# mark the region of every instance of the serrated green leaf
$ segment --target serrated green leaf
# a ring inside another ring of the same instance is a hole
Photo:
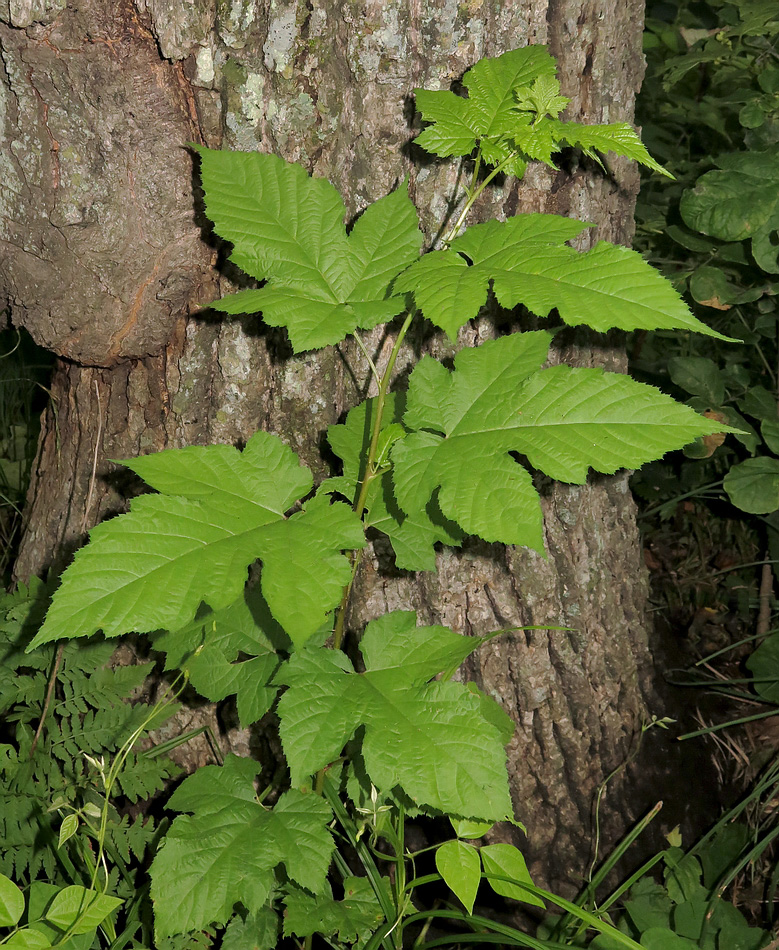
[[[424,121],[431,124],[415,139],[417,144],[433,154],[443,157],[470,155],[476,144],[476,134],[471,124],[470,112],[471,106],[468,100],[446,90],[434,91],[415,89],[416,106]]]
[[[385,918],[378,900],[367,878],[347,877],[343,880],[344,894],[343,900],[335,901],[329,889],[323,894],[313,896],[298,888],[290,888],[285,900],[284,931],[285,936],[295,935],[302,938],[318,933],[326,937],[336,935],[341,943],[358,943],[365,941],[375,931]],[[387,890],[387,897],[391,900],[389,879],[381,878],[379,883]]]
[[[686,191],[681,200],[680,209],[683,220],[693,229],[725,241],[737,241],[752,237],[767,228],[779,212],[779,156],[774,148],[763,152],[739,152],[721,156],[717,159],[718,169],[706,173],[699,178],[693,189]]]
[[[221,944],[221,950],[274,950],[278,943],[280,929],[280,921],[279,916],[270,906],[265,906],[253,914],[246,914],[245,919],[236,915],[227,926]]]
[[[25,902],[23,893],[7,876],[0,874],[0,926],[7,927],[14,927],[21,917],[24,911]]]
[[[133,501],[130,512],[94,528],[89,545],[79,551],[62,579],[44,623],[29,648],[57,639],[90,635],[100,628],[109,637],[135,630],[139,632],[181,628],[193,618],[202,600],[215,611],[237,600],[244,588],[248,567],[257,557],[263,560],[262,591],[274,615],[295,643],[302,643],[321,626],[328,612],[335,607],[350,576],[349,562],[339,551],[364,545],[362,525],[346,504],[329,505],[325,498],[315,498],[290,519],[283,514],[312,484],[311,474],[278,438],[260,431],[249,440],[243,452],[221,445],[168,450],[126,463],[162,494],[141,496]]]
[[[403,299],[387,299],[387,290],[393,278],[418,255],[422,240],[416,213],[405,186],[372,204],[357,221],[348,236],[344,227],[345,207],[336,189],[327,180],[310,178],[300,166],[268,154],[213,151],[198,146],[207,213],[220,236],[234,244],[231,260],[253,277],[269,281],[263,288],[245,291],[211,304],[212,308],[230,313],[262,312],[266,324],[287,327],[295,353],[339,342],[358,327],[369,329],[403,311]]]
[[[600,332],[616,327],[624,330],[681,328],[728,340],[695,318],[672,285],[634,251],[602,242],[583,254],[563,244],[589,225],[550,215],[529,214],[505,221],[472,226],[446,250],[426,254],[395,281],[396,290],[414,293],[416,304],[423,314],[455,340],[459,326],[475,316],[486,301],[489,281],[500,304],[509,309],[521,304],[540,316],[547,316],[554,308],[569,326],[585,324]],[[453,298],[449,285],[454,274],[459,294]]]
[[[550,116],[556,119],[570,102],[570,98],[560,95],[560,84],[555,76],[543,75],[534,81],[531,86],[515,89],[514,93],[518,106],[522,110],[533,111],[539,116]]]
[[[214,703],[235,694],[240,724],[245,727],[259,720],[271,706],[278,690],[267,685],[279,663],[276,648],[289,649],[289,640],[272,616],[259,588],[255,586],[245,590],[236,602],[221,610],[201,609],[194,620],[177,631],[166,632],[154,639],[155,648],[166,653],[165,669],[180,669],[189,673],[190,684],[203,696]]]
[[[556,63],[545,47],[538,44],[509,51],[495,58],[484,57],[464,74],[462,82],[469,94],[469,114],[474,128],[479,138],[493,139],[510,132],[516,117],[515,90],[530,85],[542,76],[556,77]]]
[[[521,887],[522,882],[533,885],[523,854],[514,846],[505,843],[483,846],[479,851],[483,863],[485,875],[492,889],[499,895],[519,900],[532,905],[544,908],[543,900]],[[505,881],[491,879],[489,875],[497,875],[510,878],[517,882],[516,884]]]
[[[230,755],[222,766],[205,766],[183,781],[169,801],[170,809],[193,812],[192,816],[179,816],[173,823],[151,867],[156,932],[160,937],[204,928],[213,923],[224,923],[232,914],[234,904],[240,902],[250,914],[260,912],[275,881],[274,868],[283,863],[291,880],[316,893],[323,889],[334,845],[327,826],[332,815],[324,799],[312,793],[306,795],[294,789],[284,793],[271,811],[257,802],[253,783],[258,763]]]
[[[457,526],[446,520],[433,500],[416,510],[405,512],[400,509],[394,496],[390,471],[386,470],[375,477],[369,486],[365,501],[366,513],[365,524],[387,534],[392,544],[398,568],[409,570],[433,570],[435,566],[435,543],[458,545],[463,537]],[[363,402],[349,412],[344,424],[329,426],[328,439],[334,452],[342,459],[344,474],[341,479],[328,481],[323,487],[324,491],[338,491],[353,501],[363,477],[371,436],[373,415],[376,409],[376,399],[372,398]],[[404,402],[397,394],[389,394],[386,400],[381,429],[388,454],[390,448],[405,436],[405,429],[399,424],[403,414]]]
[[[282,742],[294,786],[304,781],[307,776],[337,758],[348,740],[363,726],[362,754],[370,780],[378,789],[389,791],[399,785],[414,802],[463,817],[497,821],[511,816],[502,741],[496,729],[482,718],[478,699],[460,684],[427,680],[478,646],[441,627],[416,627],[414,612],[394,612],[368,624],[361,645],[367,671],[355,674],[345,656],[324,649],[299,651],[277,674],[277,680],[289,687],[279,703]]]
[[[528,472],[507,453],[521,452],[534,467],[555,479],[580,484],[586,480],[588,467],[603,473],[637,467],[704,434],[730,429],[700,416],[656,390],[618,374],[606,374],[600,369],[572,369],[562,365],[539,371],[549,342],[548,334],[535,332],[507,336],[458,353],[452,374],[430,358],[422,359],[411,374],[405,423],[414,432],[393,448],[395,488],[400,505],[418,507],[439,488],[439,503],[444,515],[485,540],[543,548],[540,505]]]
[[[589,156],[597,157],[595,153],[614,151],[672,178],[649,154],[632,128],[626,123],[586,127],[574,122],[561,123],[556,118],[571,100],[561,95],[554,60],[543,46],[529,46],[491,58],[483,58],[463,76],[462,83],[469,95],[466,99],[448,91],[415,90],[418,107],[428,125],[416,139],[416,143],[438,156],[471,155],[478,141],[480,158],[488,165],[500,166],[505,173],[522,177],[528,160],[536,159],[552,165],[551,156],[567,144],[582,148]]]
[[[767,514],[779,509],[779,459],[761,456],[752,458],[733,466],[723,479],[723,486],[731,502],[742,511],[755,514]]]
[[[472,913],[474,903],[481,879],[481,863],[478,850],[470,845],[458,840],[444,842],[436,851],[435,856],[436,868],[446,884],[462,902],[468,914]]]
[[[601,125],[586,125],[575,122],[557,122],[554,130],[559,142],[582,149],[588,156],[596,151],[605,154],[612,152],[637,162],[669,178],[675,177],[653,159],[632,126],[627,123],[616,123]]]

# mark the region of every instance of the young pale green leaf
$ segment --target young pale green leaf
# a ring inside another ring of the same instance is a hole
[[[249,440],[243,452],[221,445],[170,450],[133,460],[126,464],[162,493],[135,498],[130,512],[97,526],[64,575],[46,619],[29,648],[57,639],[90,635],[100,628],[109,637],[135,630],[139,632],[181,628],[193,618],[202,600],[215,611],[237,600],[244,588],[249,564],[258,558],[263,560],[262,590],[273,614],[295,643],[302,643],[319,628],[338,601],[351,573],[348,561],[339,551],[364,545],[363,527],[348,506],[316,497],[300,512],[287,519],[283,514],[312,484],[311,474],[278,438],[260,431]]]
[[[443,514],[482,539],[543,549],[541,508],[528,472],[508,454],[513,451],[525,455],[532,466],[561,481],[583,484],[589,468],[605,473],[637,467],[705,434],[731,429],[699,415],[656,390],[618,374],[605,374],[601,369],[572,369],[564,365],[540,370],[549,342],[548,333],[534,332],[507,336],[458,353],[452,373],[431,358],[422,359],[411,374],[405,425],[415,431],[392,449],[395,488],[400,506],[419,507],[436,491]]]
[[[463,76],[462,84],[468,93],[467,99],[448,91],[415,90],[417,106],[427,126],[415,141],[425,149],[442,157],[471,155],[478,143],[479,156],[487,165],[499,166],[507,174],[522,177],[528,160],[535,159],[552,166],[552,155],[567,145],[578,146],[589,156],[596,157],[596,152],[614,151],[665,175],[670,175],[649,154],[632,128],[626,123],[585,127],[575,122],[561,122],[556,118],[571,100],[559,94],[560,85],[556,77],[555,61],[543,46],[529,46],[505,53],[496,58],[484,58]]]
[[[333,815],[322,797],[292,789],[281,796],[272,811],[257,802],[253,781],[258,767],[255,761],[228,755],[223,766],[202,767],[182,783],[171,798],[169,808],[194,813],[190,816],[180,816],[174,821],[151,867],[156,932],[161,937],[205,928],[212,923],[222,924],[231,916],[235,903],[241,903],[250,914],[260,912],[276,880],[274,869],[282,863],[290,879],[314,893],[323,891],[334,844],[327,826]]]
[[[365,524],[387,534],[392,544],[398,568],[409,570],[433,570],[435,566],[435,543],[440,542],[450,545],[458,545],[464,537],[456,525],[446,521],[433,500],[414,511],[402,512],[393,496],[391,475],[388,466],[372,480],[367,492]],[[376,399],[372,398],[363,402],[349,412],[344,424],[329,426],[328,439],[333,450],[343,461],[343,478],[325,482],[322,489],[329,492],[338,491],[350,500],[354,499],[363,476],[371,437],[373,413],[376,409]],[[394,394],[389,394],[386,400],[381,429],[387,436],[386,455],[393,444],[405,436],[405,429],[399,424],[403,414],[404,400]]]
[[[375,931],[385,918],[378,900],[368,878],[346,877],[343,882],[344,898],[339,901],[334,900],[329,888],[323,894],[312,895],[298,888],[290,888],[285,899],[284,930],[285,937],[293,935],[303,938],[318,933],[325,937],[337,936],[339,942],[343,944],[366,940]],[[390,884],[388,878],[380,878],[380,884],[387,890],[387,898],[391,901]]]
[[[531,83],[540,76],[555,77],[555,61],[543,46],[529,46],[524,48],[507,52],[496,58],[484,58],[464,75],[463,84],[469,93],[467,99],[446,90],[435,91],[415,89],[417,107],[428,126],[416,139],[417,143],[428,151],[442,157],[470,155],[479,139],[482,143],[482,152],[492,146],[495,165],[510,153],[503,143],[503,138],[517,120],[515,90]]]
[[[467,912],[471,914],[481,878],[481,865],[478,849],[457,839],[443,843],[436,851],[435,856],[436,868],[444,881],[464,905]]]
[[[418,309],[453,340],[460,326],[475,316],[486,301],[490,281],[499,303],[509,309],[521,304],[539,316],[547,316],[554,308],[571,327],[585,324],[600,332],[610,329],[685,329],[730,341],[695,318],[673,286],[635,252],[603,241],[583,254],[564,244],[588,225],[572,221],[568,227],[554,221],[554,216],[529,214],[502,223],[493,221],[471,227],[447,249],[425,255],[395,280],[395,290],[413,293]],[[450,287],[453,277],[458,293],[453,297]]]
[[[207,212],[220,236],[234,244],[231,260],[251,276],[268,281],[263,288],[243,291],[210,305],[228,314],[262,312],[266,324],[287,327],[295,352],[336,344],[357,328],[371,328],[403,311],[403,299],[386,297],[391,280],[417,257],[422,239],[415,210],[405,186],[374,203],[359,218],[348,236],[344,226],[345,208],[338,192],[328,181],[309,177],[300,166],[266,154],[217,151],[196,147],[201,159],[201,172]]]
[[[7,927],[15,926],[23,914],[25,903],[23,893],[7,876],[0,874],[0,926]]]
[[[480,139],[494,139],[510,132],[516,117],[516,90],[530,85],[536,80],[545,76],[552,78],[556,77],[556,62],[544,46],[534,45],[507,52],[495,58],[484,57],[464,74],[463,83],[469,94],[470,113],[474,129]]]
[[[346,742],[363,726],[362,754],[370,780],[377,788],[389,791],[398,785],[418,805],[431,807],[463,817],[495,821],[511,817],[503,744],[497,730],[483,718],[478,698],[460,684],[427,680],[460,660],[479,644],[441,627],[416,627],[414,612],[394,612],[368,624],[361,645],[367,671],[357,675],[344,655],[328,650],[307,648],[296,653],[277,675],[277,681],[290,687],[279,702],[282,742],[295,786],[339,756]]]
[[[544,908],[545,906],[542,900],[520,886],[524,883],[533,884],[523,855],[514,845],[503,843],[481,847],[480,851],[485,873],[491,887],[499,895],[511,898]],[[491,879],[490,875],[512,878],[516,883]]]

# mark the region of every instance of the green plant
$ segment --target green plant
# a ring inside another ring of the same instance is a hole
[[[40,395],[49,396],[46,387],[52,357],[35,345],[29,335],[19,330],[1,330],[0,335],[0,573],[5,581],[7,571],[14,558],[22,518],[21,513],[28,484],[30,467],[36,451],[39,429]]]
[[[583,255],[567,245],[588,225],[552,215],[528,215],[461,228],[479,194],[499,172],[521,176],[528,160],[547,161],[565,145],[626,155],[657,168],[629,125],[587,127],[558,121],[563,106],[552,57],[539,46],[480,61],[463,77],[468,99],[448,92],[416,92],[427,127],[417,141],[436,155],[458,155],[471,172],[461,209],[441,248],[419,257],[422,235],[405,185],[375,203],[346,232],[344,204],[333,186],[272,155],[198,151],[207,212],[220,236],[233,244],[231,261],[263,284],[214,303],[223,313],[261,312],[267,324],[286,327],[295,352],[327,346],[369,329],[403,314],[387,366],[381,374],[366,356],[379,390],[327,433],[343,471],[314,489],[312,475],[278,437],[258,431],[242,450],[220,445],[166,451],[124,463],[157,492],[134,499],[130,512],[97,527],[65,573],[33,647],[63,638],[165,630],[155,644],[212,701],[235,695],[239,719],[248,727],[275,705],[290,782],[256,788],[258,762],[231,756],[186,778],[168,802],[176,817],[151,867],[157,938],[218,926],[226,947],[274,947],[280,930],[309,944],[317,933],[332,946],[402,947],[413,933],[422,946],[431,920],[457,922],[459,942],[484,941],[536,947],[550,944],[471,913],[479,882],[533,905],[549,900],[626,948],[637,944],[594,914],[534,886],[516,847],[470,845],[496,821],[514,822],[503,752],[513,726],[499,706],[473,686],[450,681],[458,665],[482,642],[439,626],[418,626],[414,612],[394,611],[368,624],[356,649],[344,652],[345,616],[367,528],[386,533],[402,569],[434,570],[434,544],[459,544],[466,534],[543,550],[541,507],[530,473],[511,452],[551,478],[583,484],[589,468],[606,473],[638,465],[724,426],[625,376],[559,365],[543,369],[554,334],[543,330],[506,335],[458,353],[451,369],[426,356],[412,370],[406,392],[389,392],[398,351],[415,317],[422,315],[451,337],[484,306],[490,288],[504,309],[524,304],[542,318],[555,309],[564,322],[596,328],[677,328],[719,336],[693,317],[672,288],[633,251],[603,243]],[[405,847],[405,820],[420,815],[449,816],[456,835],[436,850],[437,874],[416,875],[417,854]],[[414,910],[414,894],[427,882],[444,879],[467,908]],[[260,559],[260,585],[247,587],[247,568]]]
[[[685,851],[682,846],[678,828],[667,835],[670,847],[656,854],[601,900],[595,901],[595,886],[602,884],[619,860],[660,811],[663,803],[658,803],[619,844],[602,866],[593,882],[577,899],[577,904],[612,920],[617,930],[651,950],[757,950],[769,941],[770,935],[763,929],[750,925],[745,916],[723,896],[725,888],[745,865],[742,855],[748,850],[753,858],[757,848],[748,848],[749,833],[744,825],[733,823],[743,809],[738,806],[722,817],[706,835]],[[576,915],[549,915],[539,927],[539,936],[554,941],[554,946],[585,946],[593,950],[617,950],[622,945],[610,934],[598,934],[590,939]]]
[[[177,708],[166,696],[153,705],[124,701],[144,682],[152,664],[107,667],[115,648],[109,642],[72,642],[57,649],[49,645],[25,653],[25,648],[40,625],[48,603],[48,591],[34,578],[30,586],[0,597],[0,872],[0,904],[19,910],[0,918],[0,926],[14,928],[0,943],[27,948],[70,944],[71,938],[80,938],[73,950],[89,950],[97,927],[113,941],[117,939],[112,911],[125,904],[125,924],[133,933],[143,925],[141,913],[148,898],[141,868],[163,830],[152,817],[133,814],[133,807],[160,791],[177,770],[161,745],[140,753],[135,747],[144,733],[161,725]],[[17,928],[24,900],[19,897],[18,885],[28,893],[25,931]]]
[[[751,514],[769,514],[779,509],[779,426],[776,365],[779,316],[775,303],[779,270],[779,206],[777,202],[779,122],[779,17],[770,3],[712,0],[696,4],[648,4],[646,44],[653,80],[639,106],[647,140],[677,176],[677,183],[661,191],[648,182],[637,211],[639,244],[692,300],[695,311],[714,317],[714,324],[735,328],[747,345],[737,350],[698,340],[642,342],[635,369],[660,379],[666,371],[675,385],[690,397],[687,403],[743,430],[733,439],[703,439],[684,451],[699,464],[678,464],[673,492],[663,491],[663,471],[655,465],[635,481],[640,493],[669,513],[679,493],[704,499],[726,496],[737,509]]]

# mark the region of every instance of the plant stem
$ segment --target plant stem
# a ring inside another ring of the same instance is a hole
[[[481,163],[481,156],[480,151],[477,156],[471,188],[468,192],[468,197],[462,210],[449,232],[442,242],[444,247],[448,247],[457,236],[472,206],[484,190],[497,175],[501,173],[504,167],[517,156],[517,152],[512,153],[500,163],[494,167],[481,184],[475,187]]]
[[[397,336],[379,386],[379,390],[375,405],[375,416],[372,427],[371,440],[359,493],[354,505],[354,510],[359,518],[363,514],[370,483],[376,475],[375,463],[387,393],[393,370],[403,341],[414,317],[415,311],[411,311],[407,315]],[[352,574],[337,611],[333,642],[334,649],[340,649],[343,641],[346,613],[358,564],[358,551],[353,551],[350,556],[352,567]]]

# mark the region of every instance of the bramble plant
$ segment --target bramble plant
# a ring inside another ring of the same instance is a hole
[[[553,334],[542,330],[514,333],[459,352],[451,370],[427,355],[413,368],[406,392],[389,392],[398,351],[414,319],[425,317],[454,340],[461,326],[478,315],[491,289],[501,307],[525,306],[542,318],[555,310],[564,322],[596,329],[675,328],[722,337],[694,318],[672,287],[635,252],[603,242],[583,255],[567,245],[589,225],[553,215],[531,214],[462,228],[475,199],[499,172],[521,177],[529,161],[544,161],[569,144],[591,155],[612,151],[661,171],[629,125],[584,126],[557,118],[568,102],[559,93],[554,60],[543,47],[529,47],[479,62],[463,76],[468,98],[446,91],[415,93],[427,127],[416,141],[437,156],[459,156],[471,173],[458,218],[438,248],[422,256],[417,214],[404,184],[369,207],[346,233],[344,203],[332,185],[273,155],[218,152],[198,147],[206,210],[219,236],[233,245],[231,261],[264,286],[240,291],[212,305],[228,314],[261,312],[267,324],[286,327],[295,353],[333,345],[354,334],[376,379],[378,394],[354,408],[327,435],[343,471],[314,489],[312,474],[280,438],[260,430],[241,451],[225,445],[170,450],[124,462],[157,492],[134,499],[130,512],[97,527],[65,573],[33,646],[64,638],[161,631],[154,644],[212,702],[234,695],[242,726],[254,724],[275,704],[289,773],[289,787],[254,788],[259,763],[233,756],[188,776],[168,804],[178,813],[151,867],[157,937],[224,926],[224,948],[275,948],[280,931],[310,943],[316,933],[332,946],[401,948],[411,929],[445,918],[485,939],[538,947],[545,943],[471,914],[482,879],[498,893],[539,906],[548,900],[626,948],[638,944],[596,916],[535,887],[515,846],[471,844],[496,822],[514,822],[504,750],[514,726],[495,702],[450,675],[485,638],[467,638],[442,626],[418,626],[414,612],[397,610],[369,622],[359,643],[361,673],[342,650],[349,596],[369,527],[388,535],[400,568],[434,570],[436,543],[459,545],[466,535],[543,550],[541,506],[530,473],[511,453],[552,478],[581,485],[591,468],[604,474],[635,467],[723,427],[644,384],[596,368],[544,367]],[[437,874],[419,878],[403,837],[406,817],[448,815],[455,835],[436,849]],[[402,316],[388,364],[379,375],[357,333]],[[466,908],[417,911],[411,899],[416,886],[442,878]],[[261,560],[260,585],[247,588],[247,568]]]

